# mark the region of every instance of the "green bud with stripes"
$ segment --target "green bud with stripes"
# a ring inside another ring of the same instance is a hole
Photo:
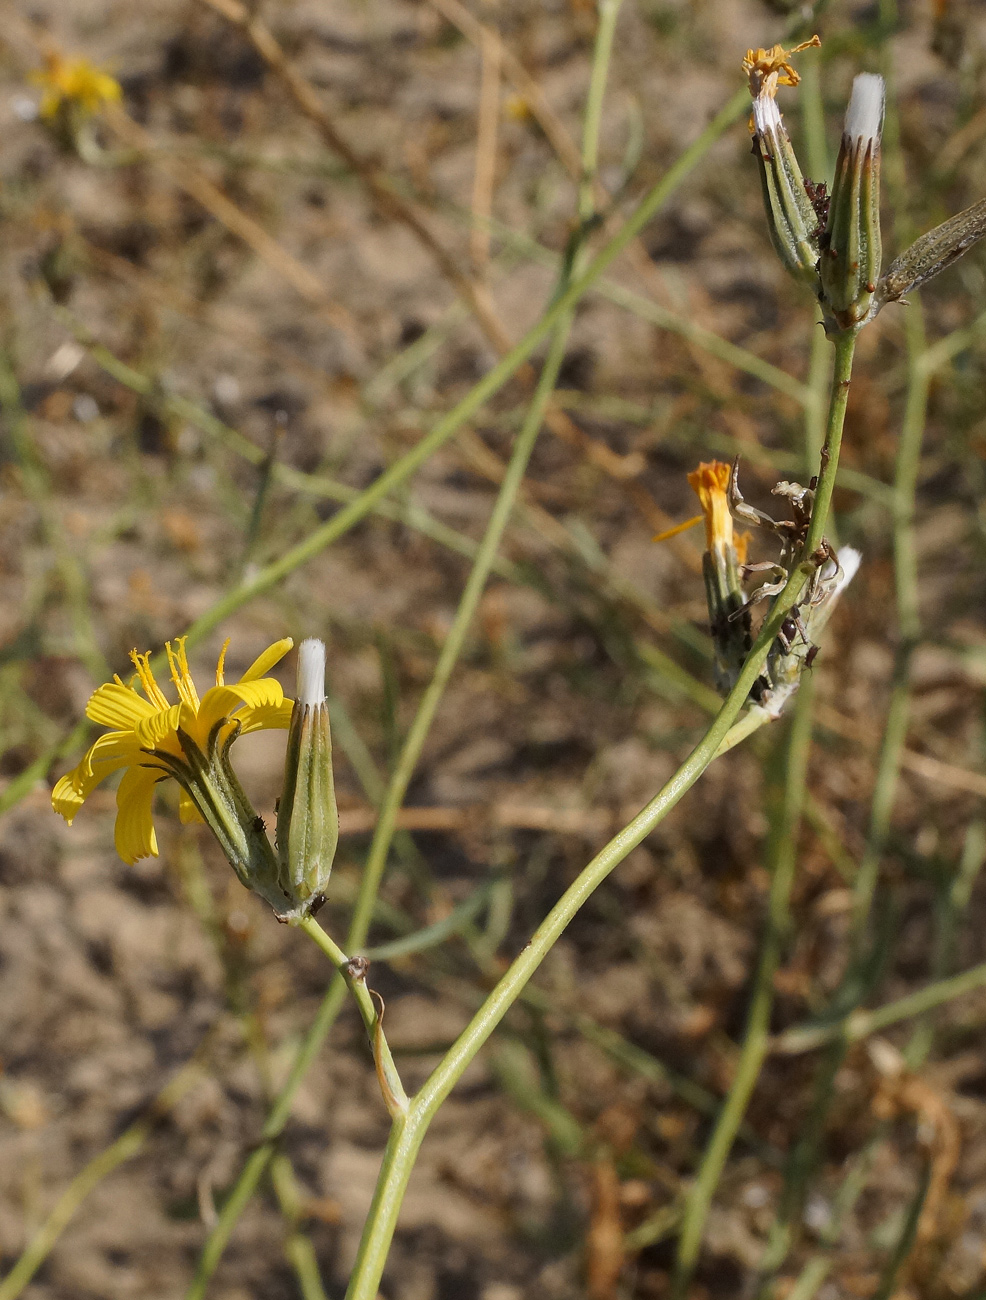
[[[753,99],[752,118],[754,133],[754,151],[757,158],[771,241],[784,266],[793,277],[817,293],[819,247],[818,242],[819,220],[808,193],[796,155],[775,99],[768,94]]]
[[[322,641],[308,638],[299,646],[296,696],[289,728],[283,789],[278,809],[276,842],[279,886],[291,904],[283,919],[296,921],[311,915],[323,904],[340,832],[333,777],[330,728],[324,688],[325,647]]]
[[[831,334],[858,329],[875,315],[881,305],[877,295],[881,269],[882,247],[880,220],[880,147],[885,91],[883,78],[875,74],[860,74],[854,81],[837,163],[827,225],[823,235],[819,271],[826,330]]]

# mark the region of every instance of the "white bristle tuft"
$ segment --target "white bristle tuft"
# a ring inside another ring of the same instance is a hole
[[[297,673],[297,695],[298,703],[303,706],[317,706],[323,704],[325,697],[325,663],[326,655],[325,644],[320,640],[313,638],[303,640],[298,650]]]
[[[884,80],[880,75],[864,73],[855,77],[845,119],[844,134],[854,142],[869,139],[879,139],[883,122],[885,87]]]
[[[839,580],[835,593],[836,595],[840,594],[850,583],[858,571],[862,558],[861,553],[854,548],[846,546],[840,548],[838,552],[838,560],[842,571]]]
[[[762,135],[772,130],[779,130],[781,126],[781,115],[775,99],[768,95],[763,95],[752,99],[752,110],[754,126],[756,133]]]

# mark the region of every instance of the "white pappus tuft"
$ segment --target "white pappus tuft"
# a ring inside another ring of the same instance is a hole
[[[853,82],[851,95],[845,118],[844,135],[854,142],[870,139],[878,139],[882,130],[884,110],[885,86],[884,79],[878,74],[863,73],[856,76]]]
[[[758,135],[763,135],[781,129],[781,115],[775,99],[768,95],[761,95],[752,100],[752,112],[754,128]]]
[[[305,707],[317,707],[325,702],[325,665],[326,653],[324,641],[314,638],[306,638],[301,644],[298,651],[297,672],[297,700],[299,705]]]
[[[831,598],[834,602],[851,582],[858,570],[862,559],[861,553],[853,547],[845,546],[839,549],[838,560],[841,571],[838,576],[838,580],[831,592]]]

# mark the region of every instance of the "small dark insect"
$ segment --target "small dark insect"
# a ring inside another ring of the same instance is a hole
[[[798,629],[796,622],[791,616],[784,619],[778,632],[778,639],[784,648],[786,654],[789,652],[797,635]]]
[[[807,629],[799,610],[796,606],[782,623],[778,631],[777,639],[786,655],[790,653],[796,639],[799,635],[806,646],[811,646],[807,633]]]
[[[263,817],[259,815],[254,817],[252,825],[254,830],[259,833],[266,831],[266,823]]]
[[[815,644],[811,644],[807,652],[805,658],[805,669],[811,669],[818,654],[820,647]]]
[[[827,225],[830,205],[830,197],[827,192],[827,186],[824,181],[816,183],[805,177],[803,184],[808,198],[814,210],[818,223],[816,230],[812,234],[813,239],[820,241]]]

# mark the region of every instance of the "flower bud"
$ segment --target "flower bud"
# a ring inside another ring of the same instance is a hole
[[[278,883],[291,904],[289,919],[308,917],[322,905],[338,842],[338,815],[334,792],[329,719],[324,693],[325,645],[317,639],[307,639],[299,646],[297,692],[289,729],[284,782],[277,818]]]
[[[817,238],[818,218],[808,195],[802,173],[775,99],[766,97],[753,100],[754,147],[758,163],[771,241],[787,271],[796,279],[817,292],[817,267],[819,252]]]
[[[882,254],[879,205],[880,147],[884,102],[884,78],[874,74],[861,74],[854,79],[836,170],[827,225],[821,241],[822,249],[819,270],[826,327],[830,333],[855,329],[870,320],[880,306],[876,297]]]
[[[775,99],[778,85],[796,86],[800,79],[789,61],[791,55],[820,44],[819,37],[815,37],[789,51],[778,45],[769,50],[748,50],[742,66],[748,75],[752,100],[751,130],[753,134],[771,240],[783,264],[791,275],[817,292],[818,234],[820,222]]]

